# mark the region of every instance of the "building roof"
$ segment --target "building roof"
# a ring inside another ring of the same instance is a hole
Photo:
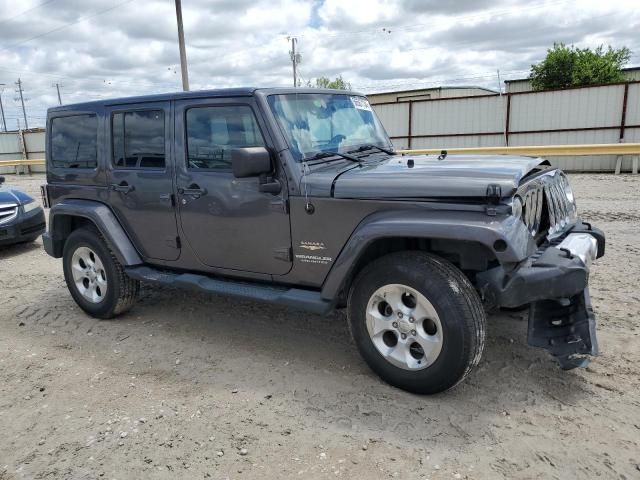
[[[377,95],[394,94],[400,94],[421,92],[430,91],[443,90],[466,89],[477,89],[485,91],[492,93],[498,94],[499,92],[488,88],[474,85],[466,86],[449,86],[427,87],[405,90],[395,90],[379,92],[371,93],[367,94],[367,96]]]
[[[513,79],[509,80],[505,80],[504,83],[526,82],[531,80],[527,77],[528,78]],[[636,66],[638,67],[632,67],[622,68],[621,71],[626,72],[631,72],[640,71],[640,66]]]

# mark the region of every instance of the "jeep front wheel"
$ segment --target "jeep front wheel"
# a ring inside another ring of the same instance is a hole
[[[392,385],[412,392],[432,394],[451,388],[464,379],[479,362],[485,342],[485,313],[476,291],[462,272],[444,259],[422,252],[407,251],[390,254],[371,263],[360,272],[352,286],[348,301],[348,319],[353,338],[367,364],[383,379]]]
[[[78,305],[91,316],[104,319],[111,318],[130,309],[135,302],[139,292],[139,282],[127,276],[122,266],[107,246],[99,232],[92,228],[82,228],[72,232],[65,243],[63,253],[63,267],[65,279],[70,293]]]

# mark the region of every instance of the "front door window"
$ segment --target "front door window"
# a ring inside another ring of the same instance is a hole
[[[188,169],[223,171],[231,171],[230,151],[234,148],[264,146],[264,141],[251,109],[245,106],[217,106],[215,107],[198,107],[188,109],[186,115],[187,147],[187,165]]]

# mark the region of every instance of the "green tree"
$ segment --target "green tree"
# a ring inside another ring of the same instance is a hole
[[[614,49],[610,46],[605,50],[602,45],[593,50],[586,48],[582,49],[555,42],[553,48],[547,50],[547,55],[543,61],[531,66],[530,80],[534,90],[612,83],[624,80],[622,68],[630,59],[631,53],[627,46],[619,49]]]
[[[311,81],[307,82],[307,87],[320,88],[336,89],[345,90],[351,90],[351,84],[343,79],[341,75],[332,80],[327,77],[322,76],[315,79],[315,86]]]

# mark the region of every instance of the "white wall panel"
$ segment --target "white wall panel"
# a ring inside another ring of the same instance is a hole
[[[26,132],[24,135],[24,139],[29,158],[44,158],[45,144],[45,132]]]
[[[586,128],[619,125],[621,116],[624,91],[624,85],[586,88],[513,95],[511,100],[510,131],[521,131],[575,128]]]
[[[486,97],[443,100],[417,103],[413,105],[412,135],[441,135],[465,133],[477,133],[500,132],[504,131],[506,97]]]
[[[0,135],[0,160],[16,160],[22,158],[22,152],[20,146],[17,132],[2,132]],[[45,132],[41,131],[35,132],[25,132],[24,135],[28,158],[40,159],[44,158],[45,136]],[[8,174],[17,172],[15,167],[0,167],[0,174]],[[31,166],[31,172],[45,172],[45,166]],[[27,167],[18,167],[22,169]]]
[[[629,87],[627,103],[626,120],[626,125],[640,125],[640,84],[630,84]]]
[[[528,134],[516,134],[510,135],[510,146],[541,145],[563,145],[586,144],[592,143],[597,144],[617,143],[619,132],[618,130],[597,130],[593,131],[561,132],[532,133]],[[612,171],[615,167],[615,156],[611,155],[599,155],[597,156],[553,157],[549,158],[552,164],[569,171]]]
[[[625,142],[628,143],[640,143],[640,128],[626,128],[625,131]]]
[[[469,147],[488,146],[504,146],[504,139],[502,135],[483,135],[481,136],[450,136],[419,138],[414,138],[412,141],[412,148],[416,149],[425,148],[436,148],[440,149]]]
[[[404,136],[408,135],[409,103],[399,103],[397,104],[373,105],[374,110],[387,131],[388,135],[392,137],[397,136]]]

